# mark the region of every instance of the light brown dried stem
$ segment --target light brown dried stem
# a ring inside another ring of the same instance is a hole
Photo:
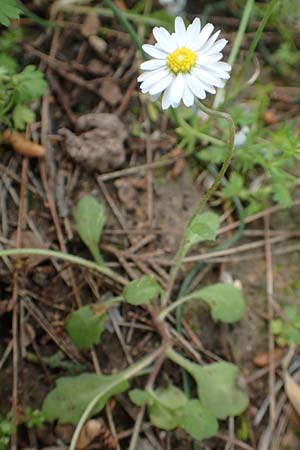
[[[269,387],[270,405],[269,412],[270,410],[269,424],[271,435],[275,429],[276,417],[276,403],[275,380],[275,368],[273,356],[275,346],[274,341],[274,337],[271,331],[271,322],[273,318],[274,314],[273,286],[272,254],[271,251],[270,226],[270,220],[269,215],[264,216],[265,240],[265,247],[266,269],[266,287],[268,306],[268,316],[269,322],[268,339],[269,361]]]
[[[118,170],[100,175],[97,178],[98,181],[106,181],[127,176],[135,175],[135,174],[148,171],[151,169],[155,169],[165,167],[173,164],[177,162],[178,160],[183,159],[183,156],[177,158],[151,162],[151,163],[144,164],[131,167],[124,169]]]

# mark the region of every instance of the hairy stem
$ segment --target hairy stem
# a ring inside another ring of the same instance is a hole
[[[219,118],[225,119],[228,123],[229,136],[228,143],[228,148],[225,159],[221,168],[213,184],[208,190],[198,205],[188,223],[187,226],[188,228],[194,219],[203,209],[207,203],[210,198],[216,190],[220,183],[226,171],[230,164],[232,158],[234,147],[234,143],[235,129],[233,120],[230,114],[223,112],[218,111],[211,109],[200,103],[199,104],[200,109],[207,114]],[[167,303],[170,297],[176,277],[182,263],[182,261],[186,253],[186,244],[184,236],[174,259],[174,263],[171,270],[169,284],[167,289],[167,293],[163,300],[163,307]]]

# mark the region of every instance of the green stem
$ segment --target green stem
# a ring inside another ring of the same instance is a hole
[[[247,0],[247,2],[243,12],[243,14],[235,40],[233,45],[228,59],[228,63],[232,66],[233,66],[236,60],[239,50],[247,28],[251,15],[255,2],[255,0]]]
[[[221,140],[213,137],[206,134],[195,129],[178,114],[176,116],[180,125],[184,128],[188,130],[190,134],[196,137],[201,140],[204,140],[208,142],[217,146],[223,146],[226,144]]]
[[[0,259],[6,256],[11,257],[24,257],[33,255],[36,256],[43,256],[51,258],[51,257],[66,261],[75,264],[83,266],[107,276],[112,279],[124,286],[128,285],[128,280],[110,269],[104,266],[74,255],[69,254],[58,251],[49,250],[45,249],[29,248],[25,248],[21,249],[9,249],[0,251]]]
[[[190,300],[194,299],[195,297],[194,293],[189,294],[178,299],[174,302],[172,302],[169,306],[162,310],[158,316],[158,319],[162,321],[175,309],[179,306]]]
[[[105,5],[111,9],[116,18],[120,23],[124,29],[126,31],[127,31],[131,38],[134,44],[138,50],[142,51],[142,47],[138,36],[135,30],[123,12],[116,7],[112,1],[113,0],[103,0],[104,5]]]
[[[112,18],[114,14],[112,11],[106,8],[90,6],[59,5],[58,4],[54,11],[71,11],[75,14],[87,14],[92,12],[99,15],[103,17]],[[123,11],[122,13],[124,17],[133,22],[139,23],[151,26],[161,26],[169,28],[170,22],[168,21],[149,16],[144,16],[140,14],[133,13],[129,11]]]
[[[181,355],[171,348],[168,348],[165,353],[166,356],[172,361],[184,369],[192,375],[193,375],[194,371],[194,363],[193,363],[189,360]]]
[[[234,142],[235,130],[234,123],[230,114],[210,109],[204,105],[199,102],[199,106],[201,110],[207,114],[214,116],[218,118],[222,118],[227,121],[229,126],[229,130],[228,149],[222,166],[213,184],[208,190],[198,205],[188,223],[186,228],[189,227],[192,222],[195,218],[203,209],[207,203],[210,198],[216,190],[225,174],[226,171],[230,164],[232,158],[234,147]],[[186,246],[185,237],[183,237],[179,248],[176,254],[174,259],[174,263],[171,270],[169,283],[166,295],[163,302],[164,307],[169,298],[171,294],[176,277],[182,263],[182,261],[186,253]]]
[[[262,34],[265,27],[270,17],[279,1],[280,0],[273,0],[266,6],[267,8],[263,17],[256,31],[252,42],[248,51],[244,62],[239,75],[239,79],[241,80],[249,65]],[[235,83],[235,86],[232,87],[230,94],[226,100],[226,104],[231,101],[243,90],[248,87],[247,82],[241,82],[239,83]]]
[[[250,19],[253,7],[255,3],[255,0],[247,0],[247,2],[243,12],[243,15],[240,23],[239,28],[232,47],[228,60],[228,62],[232,67],[234,64],[237,56],[247,27]],[[217,93],[214,100],[213,107],[218,108],[220,104],[224,102],[225,91],[222,89],[218,89]]]
[[[105,395],[112,389],[123,381],[125,381],[135,376],[148,366],[161,354],[164,349],[162,346],[161,348],[154,352],[150,355],[134,364],[127,369],[123,371],[122,376],[118,377],[110,383],[96,395],[88,405],[81,417],[77,425],[70,444],[69,450],[75,450],[78,439],[80,433],[82,428],[89,417],[94,407],[99,401]]]
[[[252,58],[261,36],[266,25],[276,6],[279,1],[280,0],[272,0],[267,7],[267,9],[258,27],[252,42],[246,56],[242,69],[242,76],[245,72]]]

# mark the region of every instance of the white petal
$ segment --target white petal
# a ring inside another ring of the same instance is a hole
[[[175,32],[181,34],[185,34],[186,32],[185,24],[184,23],[183,19],[179,16],[175,18]]]
[[[205,91],[201,82],[199,79],[191,74],[187,74],[186,76],[186,80],[190,89],[195,96],[201,99],[204,99],[206,96]]]
[[[183,97],[182,97],[184,105],[188,107],[189,107],[193,105],[194,103],[194,95],[190,89],[186,81],[184,88]]]
[[[186,30],[184,22],[182,18],[180,17],[176,17],[175,22],[175,36],[178,46],[184,46],[186,43]]]
[[[205,65],[209,66],[214,63],[218,61],[223,57],[222,53],[217,53],[215,54],[202,54],[198,55],[197,62],[197,66]]]
[[[172,83],[165,91],[162,98],[162,109],[164,110],[168,109],[171,105],[171,93]]]
[[[216,63],[212,64],[208,67],[204,65],[202,68],[206,70],[208,72],[213,76],[219,78],[225,79],[229,79],[230,78],[230,74],[223,69],[222,66],[219,66],[217,65],[221,63]],[[224,67],[227,67],[227,65],[225,62],[226,66]]]
[[[155,27],[153,30],[153,34],[155,38],[160,49],[161,49],[166,52],[171,52],[175,50],[176,46],[168,31],[165,28],[161,27]]]
[[[203,46],[202,48],[201,46],[201,53],[204,53],[210,50],[214,43],[217,39],[221,31],[222,30],[219,30],[211,36]]]
[[[191,43],[199,36],[201,27],[201,23],[199,18],[195,18],[193,22],[187,28],[187,33],[186,31],[187,39],[187,44]]]
[[[202,46],[206,43],[214,28],[215,27],[211,24],[209,23],[207,24],[206,24],[200,33],[198,39],[197,38],[193,44],[192,50],[193,49],[197,51],[200,50]]]
[[[178,107],[183,95],[185,83],[185,79],[183,75],[184,74],[179,73],[176,77],[171,86],[171,103],[173,108],[174,108]]]
[[[145,43],[142,47],[145,52],[151,56],[155,58],[161,59],[165,59],[166,57],[166,53],[160,49],[152,45],[146,44]]]
[[[216,74],[215,74],[210,70],[204,70],[203,68],[199,68],[198,67],[194,68],[192,73],[196,75],[199,80],[202,80],[207,83],[218,87],[223,87],[223,84]]]
[[[152,74],[154,75],[150,77],[142,83],[140,87],[143,92],[148,92],[151,88],[153,86],[168,75],[169,75],[169,71],[165,70],[160,70]]]
[[[139,76],[137,80],[138,82],[142,82],[152,77],[157,73],[161,72],[163,70],[161,69],[155,69],[157,70],[149,71],[145,72],[140,75]]]
[[[163,91],[172,83],[173,77],[170,73],[165,77],[163,78],[152,86],[148,93],[151,95],[155,95],[162,92]]]
[[[214,86],[204,82],[204,81],[201,80],[201,82],[205,91],[211,93],[211,94],[215,94],[216,92],[216,90]]]
[[[140,69],[143,70],[149,71],[151,70],[155,70],[162,67],[166,64],[164,60],[160,59],[152,59],[145,62],[144,62],[140,65]]]
[[[217,61],[219,62],[215,62],[212,66],[213,70],[216,70],[221,73],[222,72],[226,72],[231,71],[231,67],[228,63]]]
[[[217,41],[209,51],[209,53],[216,53],[222,51],[223,49],[226,45],[228,41],[225,39],[221,39]]]

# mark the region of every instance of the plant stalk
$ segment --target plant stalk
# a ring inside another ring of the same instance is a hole
[[[170,347],[166,350],[165,354],[166,356],[167,357],[175,363],[184,369],[192,375],[193,375],[194,371],[194,363],[193,363],[189,360],[181,355]]]
[[[246,6],[245,6],[239,28],[232,47],[228,60],[228,62],[232,67],[234,64],[237,56],[244,36],[250,19],[254,4],[255,4],[255,0],[247,0]],[[218,90],[214,100],[213,107],[218,108],[221,103],[223,103],[225,95],[225,91],[223,88]]]
[[[233,120],[230,114],[211,109],[199,102],[200,109],[207,114],[215,117],[225,119],[228,123],[229,128],[228,149],[222,166],[213,184],[208,190],[198,205],[188,223],[186,228],[190,226],[195,217],[202,211],[210,198],[214,193],[219,185],[226,172],[226,171],[230,164],[234,149],[234,143],[235,129]],[[171,294],[176,277],[182,263],[182,261],[186,253],[186,245],[185,236],[184,236],[174,259],[174,263],[171,270],[169,284],[167,290],[166,296],[163,298],[162,305],[165,306],[169,299]]]
[[[128,280],[105,266],[85,259],[74,255],[52,250],[33,248],[24,248],[20,249],[9,249],[0,251],[0,259],[6,256],[11,257],[24,257],[33,255],[38,256],[43,256],[51,258],[55,258],[69,262],[75,264],[83,266],[89,269],[94,270],[102,274],[107,276],[112,279],[124,286],[128,285]]]

